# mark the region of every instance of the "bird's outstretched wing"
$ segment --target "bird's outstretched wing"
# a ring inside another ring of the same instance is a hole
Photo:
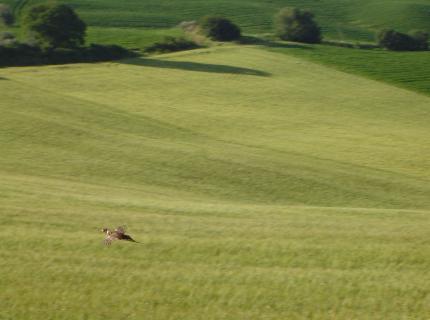
[[[126,231],[126,226],[124,225],[122,226],[120,226],[115,229],[115,233],[116,232],[119,234],[124,235]]]

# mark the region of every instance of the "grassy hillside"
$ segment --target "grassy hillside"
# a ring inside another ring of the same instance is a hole
[[[271,38],[266,34],[272,32],[272,19],[275,12],[281,7],[288,5],[311,9],[315,13],[324,30],[325,37],[353,41],[373,41],[374,32],[383,27],[393,27],[402,31],[417,29],[430,30],[430,4],[426,1],[382,1],[368,0],[359,2],[355,1],[321,0],[293,1],[249,1],[237,0],[223,3],[217,0],[202,2],[193,0],[171,1],[134,0],[125,2],[111,1],[101,1],[75,0],[66,2],[74,6],[88,24],[87,43],[116,44],[135,49],[141,49],[149,46],[167,36],[182,36],[183,32],[175,27],[180,21],[196,19],[208,13],[225,15],[239,23],[246,33],[265,33],[258,36],[262,38]],[[277,43],[275,49],[285,53],[309,59],[314,62],[323,63],[343,71],[361,75],[423,93],[429,94],[430,55],[425,52],[389,52],[382,50],[356,50],[325,46],[294,46]],[[39,0],[16,1],[8,0],[18,14],[30,5],[40,2]],[[17,27],[12,30],[15,34],[20,35]],[[26,38],[21,32],[21,39]]]
[[[430,142],[429,137],[430,97],[340,72],[297,58],[252,47],[221,47],[212,49],[104,64],[2,69],[1,75],[0,126],[0,223],[7,228],[0,234],[1,269],[0,319],[100,319],[109,315],[130,319],[370,319],[421,319],[427,316],[430,279],[428,275],[430,251],[426,240],[430,229]],[[117,243],[109,249],[102,247],[99,227],[125,224],[140,244]]]
[[[172,173],[183,190],[202,193],[218,199],[230,198],[257,201],[264,203],[301,204],[374,207],[424,208],[429,204],[426,185],[420,179],[428,175],[429,164],[422,149],[428,141],[427,132],[429,98],[331,70],[293,58],[252,48],[220,48],[215,56],[204,50],[184,55],[184,62],[160,58],[135,60],[104,66],[66,67],[4,70],[4,78],[13,76],[16,81],[6,80],[2,83],[5,101],[9,101],[10,119],[4,118],[6,127],[20,125],[35,130],[32,113],[41,112],[42,127],[57,122],[59,127],[48,127],[54,139],[54,147],[70,143],[78,149],[66,150],[61,156],[64,161],[79,160],[69,169],[76,174],[87,176],[96,181],[116,172],[116,178],[139,184],[144,182],[164,186],[165,175],[171,185]],[[28,173],[48,168],[51,176],[69,175],[47,151],[46,135],[27,137],[33,144],[39,136],[41,143],[31,148],[32,156],[43,161],[23,164],[22,172]],[[2,158],[2,167],[11,170],[16,166],[16,152],[22,152],[22,141],[13,139],[14,144],[8,146],[8,156]],[[81,141],[82,130],[91,130],[98,132],[109,130],[102,146],[97,138]],[[174,156],[159,149],[160,138],[167,138],[174,147]],[[46,115],[46,89],[53,96],[51,106],[53,114]],[[139,140],[122,145],[122,132]],[[138,146],[152,149],[136,158],[135,153]],[[24,83],[38,88],[21,93]],[[175,172],[190,171],[196,176],[178,176]],[[102,166],[94,167],[94,156],[101,157]],[[406,186],[417,192],[404,198]],[[261,184],[249,185],[247,179],[262,180]],[[140,146],[142,136],[153,139]],[[237,180],[231,182],[231,169],[237,176]],[[31,99],[32,103],[24,105],[21,99]],[[219,154],[220,160],[215,162],[211,156]],[[114,170],[123,160],[129,163]],[[71,122],[70,127],[63,123],[64,118]],[[270,163],[277,170],[266,170]],[[62,82],[56,79],[62,70]],[[67,130],[62,136],[56,129]],[[409,166],[403,163],[407,154]],[[201,144],[207,148],[202,155]],[[241,50],[249,54],[242,58]],[[241,58],[248,62],[241,65]],[[12,127],[8,132],[16,134]],[[317,193],[309,194],[309,188]]]
[[[405,0],[389,1],[371,0],[355,1],[347,0],[239,0],[230,1],[220,0],[212,0],[208,1],[190,0],[173,1],[167,0],[131,0],[125,1],[103,0],[70,0],[65,2],[74,6],[90,26],[97,27],[98,33],[105,31],[104,38],[113,33],[111,27],[131,28],[131,33],[137,28],[170,28],[185,20],[194,20],[206,14],[217,14],[229,17],[241,26],[248,33],[263,33],[272,31],[272,17],[281,7],[294,6],[309,9],[314,12],[327,37],[339,39],[373,40],[374,32],[383,27],[394,27],[404,31],[412,29],[423,29],[430,30],[430,3],[426,0]],[[5,0],[14,6],[18,12],[30,4],[41,2],[41,0]]]
[[[374,49],[369,50],[346,48],[324,45],[300,45],[291,43],[272,42],[268,43],[272,50],[286,54],[308,59],[311,61],[324,64],[346,72],[360,75],[426,94],[430,94],[430,54],[427,52],[392,52],[385,50]]]

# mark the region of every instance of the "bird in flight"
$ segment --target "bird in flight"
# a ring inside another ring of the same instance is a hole
[[[125,233],[125,226],[119,226],[113,231],[107,228],[102,228],[102,232],[106,234],[106,236],[104,242],[105,245],[110,246],[113,241],[116,240],[124,240],[139,243]]]

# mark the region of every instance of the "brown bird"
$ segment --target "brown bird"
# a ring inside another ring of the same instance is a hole
[[[123,226],[119,226],[113,231],[107,228],[102,228],[102,232],[106,234],[106,239],[105,237],[104,243],[105,245],[110,246],[113,240],[124,240],[139,243],[125,233],[125,227]]]

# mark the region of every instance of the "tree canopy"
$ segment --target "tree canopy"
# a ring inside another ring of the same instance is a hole
[[[241,31],[239,27],[228,19],[222,17],[212,16],[206,16],[201,18],[199,22],[199,26],[205,35],[210,38],[217,41],[231,41],[239,39],[241,35]]]
[[[377,39],[379,47],[385,48],[389,50],[404,51],[413,51],[428,50],[428,42],[429,36],[427,32],[421,31],[414,31],[409,34],[402,33],[391,29],[381,30],[377,35]]]
[[[311,43],[319,43],[322,39],[320,28],[314,20],[314,16],[313,13],[295,8],[286,7],[286,8],[281,9],[275,17],[275,27],[277,35],[283,40]]]
[[[7,26],[9,26],[13,25],[15,21],[13,13],[11,9],[8,5],[4,4],[0,4],[0,23],[2,23]]]
[[[56,48],[60,47],[65,48],[73,48],[84,44],[86,25],[78,16],[71,7],[63,4],[57,4],[47,3],[33,6],[27,11],[23,19],[23,27],[43,46]]]

